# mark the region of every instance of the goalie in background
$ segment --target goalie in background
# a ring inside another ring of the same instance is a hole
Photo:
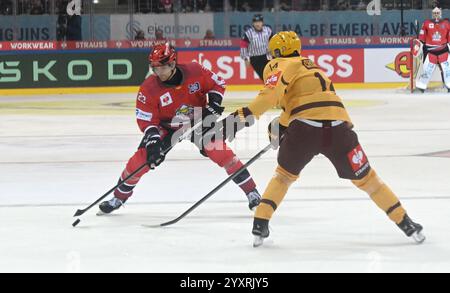
[[[442,74],[442,79],[448,91],[450,92],[450,69],[449,56],[450,22],[446,19],[442,19],[442,12],[440,8],[437,7],[432,10],[432,19],[424,21],[419,36],[419,40],[414,40],[413,51],[413,56],[417,58],[422,58],[423,63],[419,69],[416,80],[416,86],[422,93],[426,90],[434,72],[438,64]]]

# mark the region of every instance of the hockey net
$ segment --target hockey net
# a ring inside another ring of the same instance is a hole
[[[417,90],[415,85],[417,76],[423,72],[423,51],[419,44],[417,39],[411,40],[411,44],[410,51],[411,49],[410,62],[410,80],[407,89],[412,93]],[[442,72],[439,64],[434,71],[431,79],[429,83],[427,88],[427,92],[448,92],[443,81]]]

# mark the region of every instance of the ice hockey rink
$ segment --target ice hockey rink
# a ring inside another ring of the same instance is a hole
[[[271,235],[262,247],[252,248],[252,213],[248,210],[245,195],[231,182],[179,223],[166,228],[147,228],[144,224],[156,224],[175,218],[227,177],[225,172],[204,157],[188,142],[182,142],[168,155],[163,165],[145,176],[124,208],[109,216],[98,217],[94,208],[81,217],[81,223],[75,228],[71,227],[74,211],[90,204],[115,184],[126,162],[135,150],[141,139],[134,117],[134,94],[15,96],[0,96],[0,272],[450,272],[450,93],[409,94],[404,91],[390,90],[338,90],[338,94],[343,98],[372,166],[400,198],[412,219],[423,225],[427,240],[420,246],[404,235],[368,197],[349,182],[338,178],[333,166],[322,156],[316,157],[305,169],[284,200],[271,221]],[[266,125],[277,112],[273,110],[251,128],[241,132],[231,146],[245,162],[267,144]],[[249,168],[262,194],[276,166],[276,151],[269,151]],[[228,92],[226,97],[229,108],[244,105],[256,92]]]

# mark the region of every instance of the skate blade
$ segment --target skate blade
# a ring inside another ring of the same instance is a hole
[[[96,214],[96,216],[104,216],[109,214],[102,212],[100,209]]]
[[[423,243],[426,239],[426,237],[420,232],[416,232],[411,235],[411,236],[414,240],[415,241],[419,244]]]
[[[254,238],[253,247],[256,247],[254,248],[261,246],[263,244],[264,240],[264,238],[260,236],[255,236]]]

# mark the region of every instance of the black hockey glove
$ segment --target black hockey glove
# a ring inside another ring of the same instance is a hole
[[[284,134],[284,133],[287,128],[279,123],[279,117],[276,117],[269,123],[268,128],[268,134],[270,143],[273,149],[276,150],[279,146],[283,138]]]
[[[229,115],[223,120],[218,123],[211,131],[212,131],[216,134],[216,138],[218,138],[217,134],[218,135],[222,135],[223,140],[233,141],[236,136],[236,133],[246,127],[252,126],[255,120],[250,110],[246,107],[237,110]]]
[[[216,93],[208,93],[208,103],[202,110],[202,120],[207,120],[205,124],[206,126],[210,125],[216,121],[220,117],[223,112],[225,108],[221,106],[222,101],[222,97],[220,94]]]
[[[211,135],[212,132],[208,134],[206,133],[210,132],[213,127],[215,127],[217,119],[220,117],[224,110],[224,107],[221,106],[222,101],[222,97],[219,93],[210,92],[208,95],[208,103],[202,110],[202,126],[194,131],[191,137],[191,141],[199,148],[202,155],[206,156],[202,148],[214,139],[214,135]]]
[[[146,131],[139,147],[140,148],[145,148],[147,153],[147,163],[151,169],[153,169],[164,161],[165,157],[162,148],[162,143],[160,135],[158,129],[155,127],[151,127]]]

